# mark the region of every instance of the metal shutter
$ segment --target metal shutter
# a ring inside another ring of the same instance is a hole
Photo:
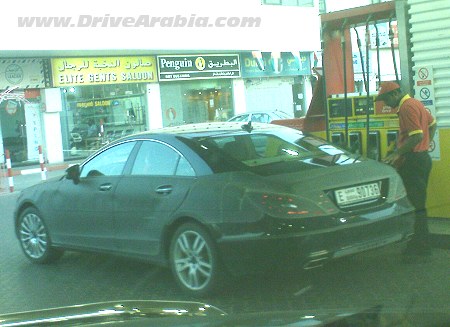
[[[412,54],[413,70],[417,72],[420,67],[427,66],[432,67],[434,78],[434,90],[436,117],[439,127],[450,127],[450,18],[450,0],[408,0],[410,20],[410,27],[412,46]],[[416,73],[414,79],[415,84],[418,78]]]

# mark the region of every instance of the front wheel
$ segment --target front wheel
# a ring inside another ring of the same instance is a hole
[[[216,247],[212,239],[204,229],[196,224],[188,223],[179,227],[173,236],[170,247],[170,263],[172,271],[177,282],[181,288],[194,295],[203,295],[211,293],[216,290],[219,285],[222,281],[223,273]]]
[[[17,227],[17,230],[21,247],[27,258],[33,262],[38,263],[48,263],[57,260],[63,253],[63,251],[52,247],[51,242],[46,225],[45,224],[38,211],[34,208],[27,208],[20,216]]]

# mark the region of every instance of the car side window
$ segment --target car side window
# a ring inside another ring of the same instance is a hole
[[[136,159],[132,168],[131,175],[162,175],[169,176],[173,175],[186,176],[194,176],[194,171],[188,161],[176,151],[172,148],[162,143],[154,141],[143,141],[136,157]]]
[[[107,149],[96,156],[84,164],[81,171],[80,176],[81,178],[93,176],[117,176],[122,174],[124,168],[130,154],[136,142],[126,142],[112,147]]]

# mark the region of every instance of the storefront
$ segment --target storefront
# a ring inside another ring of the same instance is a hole
[[[278,52],[247,52],[240,54],[242,73],[245,87],[246,111],[251,112],[259,111],[266,112],[278,110],[283,111],[292,116],[301,117],[306,113],[306,109],[311,90],[311,84],[309,78],[311,74],[310,53]]]
[[[148,82],[153,83],[157,81],[156,70],[156,59],[152,56],[141,56],[139,57],[100,57],[78,58],[62,58],[52,59],[53,86],[59,88],[62,96],[61,125],[64,157],[69,158],[79,156],[84,157],[110,141],[129,134],[149,129]]]
[[[39,146],[44,146],[45,139],[42,132],[43,128],[43,116],[41,100],[41,90],[49,85],[49,66],[46,60],[29,58],[31,59],[4,59],[0,61],[0,71],[2,72],[0,76],[0,161],[4,163],[6,150],[9,150],[11,161],[13,166],[23,164],[29,162],[37,162],[39,159]]]
[[[160,85],[163,126],[172,126],[190,123],[197,123],[211,121],[224,121],[231,117],[234,113],[233,90],[233,80],[240,78],[240,67],[239,56],[235,54],[210,54],[208,55],[178,55],[158,56],[158,70]]]

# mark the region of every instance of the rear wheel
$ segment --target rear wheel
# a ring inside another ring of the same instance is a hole
[[[37,209],[33,208],[27,208],[21,213],[18,223],[17,228],[20,244],[23,251],[27,258],[33,262],[38,263],[47,263],[55,261],[60,258],[63,253],[62,250],[53,248],[50,239],[47,228]]]
[[[188,223],[179,227],[173,236],[170,247],[170,263],[173,274],[180,287],[191,294],[200,295],[209,294],[216,290],[223,279],[223,273],[215,243],[203,227],[192,223]]]

